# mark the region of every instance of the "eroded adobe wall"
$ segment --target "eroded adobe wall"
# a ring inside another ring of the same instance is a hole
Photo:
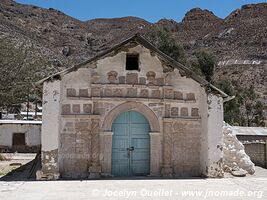
[[[203,91],[200,105],[202,116],[202,130],[203,132],[201,140],[201,150],[200,154],[201,166],[201,173],[208,177],[223,177],[223,134],[222,130],[223,126],[223,99],[218,95],[211,93],[207,95]]]

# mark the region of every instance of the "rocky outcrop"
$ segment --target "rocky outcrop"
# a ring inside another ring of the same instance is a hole
[[[253,174],[255,173],[255,167],[254,163],[250,160],[250,158],[245,152],[243,144],[238,140],[231,126],[225,123],[223,128],[224,140],[223,152],[224,156],[224,171],[229,172],[233,175],[236,176],[244,176],[246,173]]]
[[[10,38],[14,47],[22,44],[26,46],[31,46],[39,50],[35,57],[45,58],[52,63],[54,69],[59,70],[87,60],[102,51],[106,50],[124,39],[137,32],[144,32],[149,30],[151,26],[163,27],[167,29],[177,41],[183,45],[188,55],[190,55],[196,50],[205,48],[213,52],[219,62],[231,59],[246,60],[267,60],[267,52],[266,54],[267,40],[266,22],[267,20],[267,3],[245,5],[241,8],[233,12],[224,19],[219,18],[210,11],[197,8],[190,10],[185,16],[181,23],[174,20],[163,19],[154,24],[140,18],[134,17],[128,17],[108,19],[94,19],[87,21],[81,21],[66,15],[60,11],[51,8],[45,9],[35,6],[19,4],[11,0],[0,0],[0,38]],[[241,85],[247,86],[253,84],[257,91],[262,93],[266,90],[267,80],[264,75],[266,72],[266,65],[234,65],[216,68],[215,75],[215,81],[225,77],[239,81]],[[43,74],[51,73],[51,69],[47,69],[48,72]]]

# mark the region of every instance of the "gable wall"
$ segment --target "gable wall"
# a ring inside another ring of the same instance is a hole
[[[127,50],[128,53],[139,53],[140,59],[140,71],[125,71],[126,55],[125,51],[118,52],[117,54],[108,56],[94,63],[88,64],[76,71],[70,72],[62,77],[61,86],[61,98],[59,140],[59,171],[63,177],[78,178],[85,178],[89,175],[93,178],[99,174],[110,174],[111,168],[111,158],[112,130],[103,124],[105,119],[109,116],[110,111],[127,104],[129,110],[137,110],[145,115],[147,111],[138,110],[140,105],[145,106],[153,112],[158,121],[153,123],[158,123],[159,130],[153,130],[151,134],[151,174],[156,175],[173,176],[197,176],[202,173],[205,166],[199,167],[203,164],[200,159],[202,149],[201,145],[203,140],[207,136],[203,132],[205,126],[201,118],[208,116],[202,116],[200,105],[207,107],[204,89],[196,82],[190,78],[182,77],[177,69],[167,72],[163,72],[164,66],[158,57],[142,46],[139,45]],[[110,71],[115,71],[115,74],[108,75]],[[151,76],[151,71],[155,72],[155,77]]]

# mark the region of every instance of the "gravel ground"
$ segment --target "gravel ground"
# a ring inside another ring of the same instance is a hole
[[[255,199],[267,199],[267,170],[256,166],[256,174],[238,178],[226,173],[226,178],[218,179],[154,179],[134,178],[130,180],[126,179],[87,180],[81,181],[77,180],[71,181],[64,180],[56,181],[43,181],[27,180],[27,173],[31,167],[31,161],[35,155],[33,155],[15,155],[12,160],[8,161],[0,162],[0,166],[7,166],[11,163],[17,162],[26,163],[24,166],[15,170],[16,172],[4,177],[0,178],[0,199],[11,200],[19,199],[36,200],[68,200],[79,199],[90,200],[94,199],[98,200],[123,199],[151,199],[155,200],[160,199],[226,199],[250,200]]]

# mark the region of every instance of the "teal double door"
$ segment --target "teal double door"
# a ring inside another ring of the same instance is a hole
[[[113,134],[112,143],[112,175],[117,176],[144,176],[149,174],[150,168],[150,140],[149,133],[150,127],[148,122],[146,118],[141,114],[137,112],[133,111],[129,111],[121,114],[114,120],[112,127]]]

